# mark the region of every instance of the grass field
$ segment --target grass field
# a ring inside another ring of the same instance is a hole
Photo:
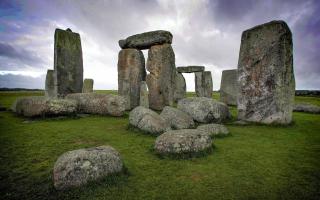
[[[155,137],[128,130],[128,115],[119,118],[103,116],[91,116],[83,118],[48,119],[29,121],[7,111],[0,114],[0,199],[147,199],[300,199],[320,199],[320,115],[300,113],[294,113],[294,123],[289,126],[270,126],[260,125],[238,126],[227,124],[232,136],[214,139],[215,148],[212,154],[205,157],[182,160],[177,160],[166,158],[160,159],[151,150]],[[97,184],[93,184],[65,192],[58,192],[53,188],[52,177],[52,170],[55,160],[64,152],[80,148],[97,146],[100,145],[111,145],[119,151],[129,172],[116,178],[103,180]],[[31,95],[43,95],[43,92],[0,92],[0,103],[8,108],[17,97]],[[320,105],[320,98],[314,97],[297,97],[296,101]],[[236,110],[233,106],[231,110],[235,120]],[[115,93],[115,91],[96,91],[102,93]],[[214,93],[214,98],[218,98],[218,94]],[[189,92],[189,96],[195,95]]]

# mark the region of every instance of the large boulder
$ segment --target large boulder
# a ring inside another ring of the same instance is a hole
[[[65,30],[57,29],[56,28],[54,38],[54,69],[56,74],[54,83],[55,83],[56,90],[58,97],[63,97],[68,94],[73,93],[81,93],[83,86],[83,63],[81,42],[79,34],[73,32],[69,29]]]
[[[186,113],[176,108],[167,106],[165,106],[160,115],[171,127],[173,129],[183,129],[194,128],[195,125],[192,117]]]
[[[143,131],[152,135],[158,135],[168,130],[170,130],[170,126],[160,115],[153,111],[149,109],[142,106],[138,106],[129,113],[129,124]]]
[[[11,110],[19,115],[21,115],[27,117],[44,117],[57,116],[72,115],[76,113],[77,109],[77,102],[72,100],[62,99],[51,99],[41,96],[35,96],[33,97],[24,97],[18,98],[12,106]]]
[[[298,112],[303,112],[310,113],[319,114],[320,112],[320,107],[315,105],[309,104],[295,104],[293,110],[293,111]]]
[[[295,81],[293,67],[293,52],[292,35],[290,29],[284,21],[271,21],[271,22],[254,27],[243,32],[242,35],[238,66],[239,93],[237,102],[238,116],[239,120],[269,124],[271,123],[284,124],[289,124],[292,120],[292,112],[294,100],[295,88]]]
[[[177,108],[187,113],[196,121],[201,123],[205,123],[220,122],[231,117],[228,107],[224,103],[220,102],[217,101],[210,98],[202,97],[190,97],[192,98],[187,98],[183,99],[178,102]]]
[[[222,124],[204,124],[206,125],[201,125],[197,127],[197,130],[203,131],[213,137],[218,136],[225,136],[229,135],[229,131],[226,126],[225,126]]]
[[[55,71],[53,70],[47,70],[46,78],[45,83],[45,96],[49,98],[53,98],[57,97],[55,86]]]
[[[208,150],[212,148],[212,141],[211,137],[207,134],[201,131],[194,129],[184,129],[180,130],[173,130],[166,132],[159,136],[157,138],[155,142],[154,148],[156,152],[157,153],[162,155],[179,154],[189,154],[202,152]]]
[[[118,94],[122,96],[126,99],[127,104],[125,109],[130,110],[134,108],[139,105],[140,93],[140,86],[142,81],[145,81],[146,75],[145,64],[145,60],[142,51],[135,49],[124,49],[119,52],[118,59]]]
[[[164,106],[169,105],[167,106],[172,106],[174,102],[175,80],[176,76],[175,61],[175,55],[172,48],[170,44],[164,44],[162,45],[158,45],[152,46],[148,52],[147,69],[150,73],[147,76],[146,81],[148,86],[149,92],[149,105],[151,109],[158,110],[162,110]]]
[[[199,72],[203,72],[205,68],[204,66],[179,66],[181,67],[177,67],[177,72],[182,73],[190,73]]]
[[[93,91],[94,80],[92,79],[84,79],[83,84],[82,94],[83,93],[92,93]]]
[[[84,185],[90,182],[97,181],[102,179],[108,176],[116,174],[121,172],[123,168],[123,163],[118,152],[113,148],[109,146],[100,146],[95,148],[80,149],[66,152],[59,157],[54,165],[53,174],[54,187],[58,190],[63,190]]]
[[[82,113],[95,114],[106,115],[117,116],[121,116],[124,114],[125,110],[126,103],[125,99],[121,96],[114,95],[110,94],[85,93],[76,93],[74,94],[70,94],[66,96],[66,100],[67,99],[75,100],[78,104],[78,112]]]
[[[205,97],[212,98],[213,86],[211,72],[209,71],[205,71],[203,72],[195,72],[195,89],[197,97]]]
[[[159,30],[155,31],[147,32],[143,33],[134,35],[127,38],[123,40],[119,40],[119,45],[122,49],[133,48],[142,50],[151,48],[151,46],[165,44],[165,43],[170,44],[172,43],[172,35],[170,32],[162,30]]]
[[[238,80],[237,69],[233,69],[235,70],[226,70],[222,71],[221,83],[220,88],[220,101],[228,105],[237,105],[238,84]]]
[[[173,84],[175,84],[174,99],[175,102],[179,101],[181,99],[185,98],[186,94],[186,82],[184,77],[182,73],[176,73],[175,79],[175,83]]]

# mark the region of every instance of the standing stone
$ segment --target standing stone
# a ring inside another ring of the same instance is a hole
[[[85,79],[83,83],[83,88],[82,93],[92,93],[93,91],[94,80],[92,79]]]
[[[79,33],[74,33],[69,29],[65,30],[57,29],[55,30],[54,53],[54,69],[56,73],[55,80],[55,85],[58,97],[63,97],[70,93],[82,93],[83,77],[83,64],[81,42]]]
[[[292,35],[290,29],[284,21],[271,21],[271,22],[257,26],[243,32],[242,35],[238,66],[239,93],[238,100],[238,117],[240,120],[264,123],[268,124],[273,123],[287,124],[291,122],[292,118],[292,112],[294,100],[295,86],[295,81],[293,69],[292,40]]]
[[[57,96],[57,94],[55,92],[55,86],[54,84],[55,74],[54,70],[47,70],[46,78],[45,83],[45,96],[49,98],[53,98]]]
[[[145,108],[149,108],[149,99],[148,99],[149,97],[148,96],[149,94],[146,82],[144,81],[142,81],[140,87],[140,104],[138,105],[145,107]]]
[[[147,69],[151,74],[148,74],[146,79],[149,91],[149,105],[151,109],[158,110],[162,110],[164,106],[168,105],[172,107],[174,100],[174,92],[176,71],[175,66],[175,55],[172,48],[170,44],[164,44],[162,45],[156,45],[151,47],[148,52]]]
[[[182,73],[176,73],[175,80],[175,87],[174,98],[175,102],[179,101],[181,99],[185,98],[186,94],[186,84],[184,76],[183,77]]]
[[[118,93],[125,98],[127,102],[126,109],[130,110],[134,108],[139,105],[140,101],[140,86],[141,82],[145,80],[146,73],[145,68],[145,60],[142,51],[135,49],[124,49],[119,52],[118,59]]]
[[[237,69],[233,69],[235,70],[224,70],[222,73],[220,89],[220,101],[223,102],[228,105],[237,105],[237,100],[238,86],[238,82]]]
[[[199,97],[205,97],[212,98],[213,85],[212,80],[211,72],[209,71],[205,71],[203,72],[195,72],[195,87],[196,95]]]
[[[177,67],[177,71],[180,73],[190,73],[199,72],[203,72],[205,68],[204,66],[179,66],[181,67]]]

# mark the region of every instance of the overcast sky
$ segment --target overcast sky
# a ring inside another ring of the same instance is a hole
[[[120,0],[23,0],[19,1],[11,0],[0,0],[0,87],[11,87],[44,88],[44,78],[47,69],[53,69],[54,32],[56,28],[66,29],[70,28],[75,32],[80,33],[81,37],[84,65],[84,78],[93,78],[95,82],[94,89],[117,89],[117,58],[119,50],[118,40],[137,33],[155,30],[169,30],[173,35],[173,47],[176,58],[176,66],[187,65],[203,65],[212,72],[214,90],[219,89],[222,70],[237,68],[241,35],[243,31],[256,25],[273,20],[285,20],[293,33],[294,55],[294,66],[297,89],[320,89],[320,52],[320,1],[314,0],[214,0]],[[188,92],[194,90],[194,74],[186,74]],[[148,51],[144,51],[146,57]]]

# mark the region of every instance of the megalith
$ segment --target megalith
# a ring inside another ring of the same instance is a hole
[[[124,49],[119,52],[118,59],[118,94],[122,96],[126,99],[126,110],[130,110],[136,107],[140,104],[140,85],[142,81],[145,81],[146,74],[145,67],[145,60],[142,51],[135,49]]]
[[[140,85],[140,104],[138,105],[145,107],[145,108],[149,108],[149,100],[148,98],[149,94],[147,85],[145,81],[142,81]]]
[[[178,100],[182,99],[186,97],[186,82],[184,77],[182,73],[177,73],[176,71],[175,81],[175,85],[174,98],[175,102],[180,101]]]
[[[233,69],[235,70],[226,70],[222,71],[222,74],[220,88],[220,101],[223,102],[228,105],[237,105],[237,101],[238,85],[238,80],[237,69]]]
[[[257,26],[247,30],[242,33],[241,44],[238,65],[238,70],[239,92],[237,103],[238,117],[241,120],[268,124],[272,123],[287,124],[291,122],[295,90],[295,81],[293,67],[293,53],[292,34],[287,24],[283,21],[271,21],[271,22]]]
[[[92,93],[93,91],[94,80],[92,79],[84,79],[83,84],[83,88],[82,93]]]
[[[195,72],[195,89],[197,97],[205,97],[212,98],[213,85],[212,80],[211,72],[209,71],[206,71],[202,72]]]
[[[70,93],[81,93],[83,84],[83,64],[81,43],[80,36],[78,33],[73,32],[69,29],[65,30],[57,29],[56,28],[54,38],[54,69],[56,74],[55,79],[55,85],[57,94],[60,98]]]
[[[57,96],[56,92],[55,91],[55,85],[54,81],[55,77],[54,78],[55,74],[55,71],[53,70],[47,70],[46,78],[45,83],[45,96],[49,98],[53,98]]]

